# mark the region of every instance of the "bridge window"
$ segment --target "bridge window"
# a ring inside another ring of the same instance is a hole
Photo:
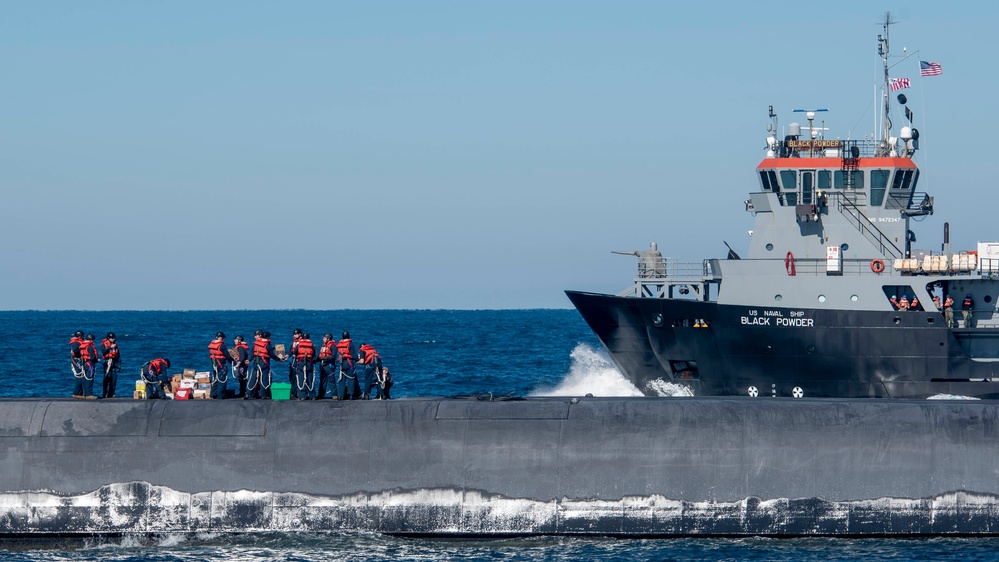
[[[817,188],[820,190],[826,190],[831,188],[831,174],[829,170],[817,171]]]
[[[793,170],[782,170],[780,173],[780,179],[784,191],[797,191],[797,172]]]
[[[812,204],[812,197],[814,176],[812,172],[802,172],[801,177],[802,186],[801,199],[801,204]]]
[[[840,170],[834,171],[834,188],[839,189],[854,189],[858,190],[863,189],[865,184],[863,171],[859,170],[855,170],[845,173]]]
[[[871,170],[871,182],[870,203],[874,206],[879,206],[883,205],[885,192],[887,188],[890,170]]]
[[[777,192],[779,191],[779,185],[776,174],[773,170],[761,170],[759,173],[763,190]]]

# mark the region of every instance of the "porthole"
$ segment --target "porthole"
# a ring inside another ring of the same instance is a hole
[[[813,345],[809,345],[808,347],[807,345],[806,351],[808,354],[812,354],[816,351],[816,347]]]
[[[825,295],[821,295],[821,293],[818,297],[818,301],[821,303],[823,303],[827,300],[826,299]]]
[[[654,326],[658,328],[661,328],[664,324],[664,320],[662,314],[656,314],[652,315],[652,321]]]
[[[772,251],[774,247],[772,243],[767,243],[765,247],[767,251]]]
[[[850,300],[853,302],[858,302],[859,298],[858,295],[854,294],[855,295],[851,295]]]
[[[928,324],[933,324],[935,320],[933,317],[927,317],[927,320]]]
[[[775,294],[774,300],[777,302],[781,302],[782,300],[782,296],[781,294],[777,294],[776,296]]]
[[[991,303],[992,301],[992,297],[991,295],[987,295],[982,299],[987,303]]]
[[[896,325],[901,323],[901,318],[896,316],[896,317],[893,318],[894,325],[895,323]]]

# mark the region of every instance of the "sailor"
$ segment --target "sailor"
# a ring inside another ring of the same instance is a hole
[[[212,372],[210,398],[220,400],[225,398],[225,393],[227,388],[229,353],[224,341],[225,339],[225,334],[219,330],[208,346],[209,354],[212,365]]]
[[[349,332],[345,330],[342,334],[342,338],[336,345],[339,356],[339,372],[337,382],[337,393],[338,399],[342,400],[355,399],[359,397],[359,392],[355,367],[357,359],[356,349],[350,338]]]
[[[963,301],[962,306],[964,325],[965,328],[970,328],[974,327],[974,322],[973,315],[974,305],[972,296],[969,292]]]
[[[895,310],[899,310],[899,303],[897,299],[894,295],[892,295],[889,300]]]
[[[161,358],[157,358],[143,364],[140,375],[146,386],[146,395],[148,399],[167,398],[164,387],[168,382],[166,370],[171,364],[169,359]]]
[[[270,398],[270,388],[272,380],[271,359],[284,360],[281,356],[277,355],[270,340],[270,332],[258,330],[255,333],[255,340],[253,350],[253,364],[250,370],[247,392],[243,399],[251,399]]]
[[[236,397],[241,398],[246,396],[249,356],[249,347],[241,334],[234,337],[234,347],[230,352],[231,357],[235,353],[232,364],[233,373],[239,384],[239,390]]]
[[[932,301],[934,305],[937,310],[941,310],[942,307],[940,298],[938,295],[934,294],[932,298]]]
[[[375,384],[381,379],[382,363],[380,356],[373,346],[366,343],[362,343],[359,348],[358,357],[358,364],[363,366],[363,381],[361,387],[361,399],[370,399],[371,391]]]
[[[75,398],[82,397],[82,386],[83,372],[82,363],[80,359],[80,346],[84,340],[84,333],[81,331],[76,331],[69,341],[71,356],[71,368],[75,379],[73,397]]]
[[[293,339],[291,345],[289,346],[288,357],[292,357],[292,361],[289,365],[289,377],[288,381],[291,386],[290,398],[294,399],[298,397],[298,394],[295,382],[296,382],[296,372],[295,361],[297,346],[303,333],[301,329],[295,329],[293,332]]]
[[[916,311],[914,310],[919,310],[919,302],[918,298],[914,295],[910,303],[909,308],[911,310]]]
[[[313,365],[316,357],[316,351],[308,333],[302,333],[294,348],[292,365],[295,375],[292,388],[292,392],[301,400],[315,399],[316,395],[315,373]]]
[[[909,303],[908,299],[906,295],[903,295],[899,301],[898,303],[899,305],[899,310],[904,311],[908,310],[909,308]]]
[[[393,380],[390,374],[388,367],[382,366],[381,375],[379,378],[376,399],[381,399],[386,400],[390,399],[390,390],[393,385]]]
[[[328,391],[331,398],[337,398],[337,393],[335,388],[331,389],[326,388],[331,381],[336,386],[336,377],[330,377],[334,372],[337,356],[337,349],[333,337],[329,332],[323,335],[323,341],[318,353],[319,362],[317,367],[319,372],[316,399],[324,399]]]
[[[93,395],[93,382],[95,377],[96,367],[99,362],[99,355],[96,347],[94,343],[95,338],[93,334],[87,334],[83,341],[78,345],[80,365],[82,369],[82,376],[77,378],[77,386],[78,392],[74,392],[74,397],[89,399],[94,399],[97,397]]]
[[[115,394],[118,375],[121,369],[121,363],[120,352],[116,343],[116,337],[114,332],[108,332],[101,345],[101,355],[104,361],[104,376],[102,382],[102,394],[103,398],[113,398]]]

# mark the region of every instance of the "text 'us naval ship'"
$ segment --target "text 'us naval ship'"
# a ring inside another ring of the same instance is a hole
[[[880,140],[825,140],[815,125],[815,114],[826,109],[802,110],[808,124],[791,123],[780,139],[777,118],[771,105],[767,155],[757,167],[756,181],[744,208],[756,218],[747,257],[729,251],[727,258],[685,264],[663,259],[656,249],[637,253],[640,268],[633,286],[618,295],[566,291],[569,298],[605,346],[618,369],[647,394],[654,395],[667,383],[680,384],[695,395],[928,398],[939,394],[999,399],[999,243],[981,243],[973,250],[957,253],[950,248],[946,224],[941,251],[914,250],[910,220],[934,213],[933,197],[920,190],[920,170],[915,161],[919,147],[919,131],[909,125],[892,130],[887,27],[878,42],[884,68]],[[899,108],[912,122],[905,95],[898,95]]]

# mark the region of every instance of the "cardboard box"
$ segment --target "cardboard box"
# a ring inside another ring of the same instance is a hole
[[[146,399],[146,395],[144,390],[135,390],[133,393],[133,399],[139,400],[143,400]]]
[[[194,390],[193,393],[193,399],[197,400],[201,400],[209,398],[208,397],[208,392],[204,390]]]
[[[235,349],[228,349],[228,351],[230,358],[234,361],[238,361],[239,359],[239,354],[237,350]]]
[[[171,382],[171,386],[176,389],[180,387],[183,380],[183,379],[182,375],[177,374],[179,375],[173,375]]]
[[[185,378],[194,378],[195,376],[195,369],[184,369],[183,376]]]
[[[140,379],[135,381],[135,390],[144,392],[146,389],[146,383],[142,380]]]
[[[191,388],[181,388],[176,391],[175,396],[175,400],[189,400],[193,392]]]
[[[286,355],[285,346],[284,344],[278,344],[276,345],[275,346],[275,351],[277,355]]]
[[[189,379],[185,379],[180,382],[179,388],[183,389],[192,390],[196,389],[197,383],[193,380]]]
[[[209,391],[211,390],[211,384],[209,383],[198,383],[196,387],[196,390],[200,390]]]

